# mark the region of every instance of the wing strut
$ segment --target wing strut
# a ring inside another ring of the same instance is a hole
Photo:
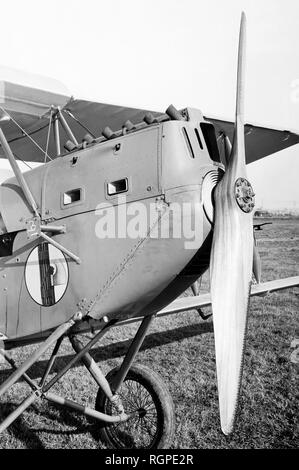
[[[40,217],[37,205],[32,194],[28,185],[21,171],[20,170],[18,165],[11,150],[7,141],[1,128],[0,129],[0,141],[4,152],[8,160],[20,186],[28,203],[31,208],[33,213],[36,217]]]
[[[41,224],[41,217],[38,210],[38,207],[30,189],[22,173],[19,168],[14,156],[7,141],[1,128],[0,129],[0,142],[4,152],[9,162],[26,200],[32,211],[34,217],[26,222],[27,227],[27,234],[29,238],[35,238],[42,237],[46,241],[62,251],[71,258],[79,265],[81,262],[80,258],[67,249],[44,233],[42,232],[65,233],[66,230],[64,226],[49,226]]]

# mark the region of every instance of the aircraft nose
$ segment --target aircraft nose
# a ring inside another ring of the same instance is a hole
[[[199,124],[194,122],[180,121],[169,121],[163,124],[162,147],[162,169],[161,180],[163,189],[169,190],[186,186],[198,185],[202,185],[202,180],[207,170],[213,163],[209,155]]]

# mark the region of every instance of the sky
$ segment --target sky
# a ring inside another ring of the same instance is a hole
[[[182,0],[83,0],[11,0],[1,5],[1,23],[2,43],[0,61],[0,80],[12,77],[24,84],[33,85],[40,80],[32,74],[49,77],[65,84],[73,96],[97,101],[163,111],[172,103],[178,108],[189,106],[201,109],[205,115],[234,120],[238,35],[241,10],[245,11],[247,18],[247,54],[245,116],[246,122],[299,131],[299,4],[298,0]],[[248,166],[249,177],[257,194],[257,204],[269,208],[299,208],[299,145]],[[0,162],[0,180],[7,176],[7,163]],[[57,92],[66,90],[55,82],[53,87]],[[6,68],[19,69],[22,73],[13,70],[8,72]]]

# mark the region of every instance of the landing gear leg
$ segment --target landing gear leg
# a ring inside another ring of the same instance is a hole
[[[147,449],[158,448],[167,448],[172,440],[175,422],[174,407],[171,395],[159,374],[144,366],[132,364],[141,346],[153,318],[153,316],[144,318],[130,346],[121,366],[110,371],[106,377],[113,393],[119,397],[126,413],[130,417],[127,422],[111,424],[99,423],[98,430],[100,439],[113,448],[143,448]],[[113,416],[118,411],[100,387],[97,395],[95,407],[97,411]]]

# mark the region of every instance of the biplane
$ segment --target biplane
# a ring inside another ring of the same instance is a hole
[[[212,305],[221,427],[226,435],[233,431],[240,389],[249,297],[299,285],[299,276],[262,283],[260,259],[253,234],[254,192],[245,172],[247,164],[299,143],[299,134],[288,130],[272,129],[244,123],[245,17],[243,13],[240,27],[235,122],[214,119],[193,108],[178,110],[172,105],[163,113],[74,99],[68,96],[5,82],[1,86],[0,126],[1,158],[7,158],[14,175],[0,185],[0,314],[1,354],[14,370],[0,386],[0,397],[20,379],[27,382],[32,392],[0,425],[1,433],[36,400],[41,398],[83,413],[98,422],[100,437],[112,448],[168,448],[174,428],[174,411],[171,397],[158,373],[133,363],[154,317]],[[89,351],[114,325],[123,325],[134,321],[141,322],[121,365],[105,377]],[[100,388],[93,407],[87,407],[51,392],[52,388],[77,361],[82,361]],[[142,205],[146,226],[135,236],[98,236],[98,222],[104,213],[115,217],[114,223],[122,229],[121,209],[134,212],[137,203]],[[166,230],[195,217],[197,243],[193,244],[184,232],[179,236],[162,236]],[[63,338],[69,339],[75,352],[73,358],[50,378]],[[36,350],[17,368],[10,351],[14,348],[39,342]],[[30,377],[29,369],[45,352],[49,352],[49,360],[39,384]],[[210,268],[210,294],[199,293],[196,281]],[[21,173],[18,161],[41,163],[37,167]],[[194,297],[179,297],[189,287],[193,288]],[[79,335],[91,331],[88,342],[83,345]],[[186,205],[187,212],[172,209]]]

